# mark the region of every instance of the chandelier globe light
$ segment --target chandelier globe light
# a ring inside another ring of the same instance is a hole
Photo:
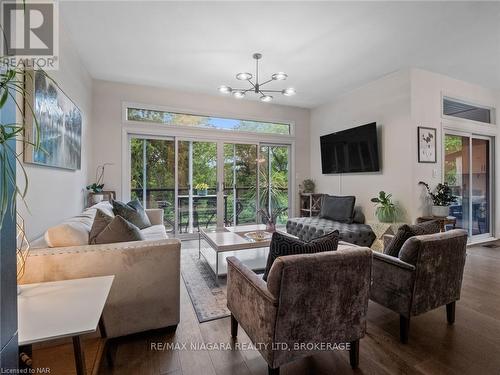
[[[271,102],[274,98],[272,94],[281,94],[288,97],[296,94],[296,89],[289,87],[279,90],[262,89],[263,86],[273,81],[285,81],[289,76],[283,72],[278,72],[271,75],[271,78],[263,82],[259,82],[259,61],[262,57],[262,54],[258,53],[254,53],[252,57],[256,61],[255,75],[248,72],[240,72],[235,76],[238,81],[246,81],[250,84],[250,88],[235,88],[225,85],[221,85],[218,89],[220,93],[228,95],[232,94],[235,99],[244,99],[247,93],[254,93],[260,96],[260,100],[266,103]]]

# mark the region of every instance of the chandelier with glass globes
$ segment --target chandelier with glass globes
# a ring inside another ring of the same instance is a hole
[[[254,52],[253,57],[256,61],[256,67],[255,76],[247,72],[243,72],[236,74],[236,79],[243,81],[248,81],[251,87],[247,88],[233,88],[229,86],[223,85],[218,88],[219,92],[226,94],[232,94],[234,98],[240,99],[244,98],[249,91],[261,96],[260,97],[261,102],[271,102],[273,98],[272,94],[278,93],[287,96],[291,96],[296,93],[295,89],[290,87],[280,90],[272,90],[264,89],[261,87],[273,81],[279,81],[286,80],[289,76],[283,72],[279,72],[272,74],[271,78],[263,82],[259,82],[259,61],[262,57],[262,54]]]

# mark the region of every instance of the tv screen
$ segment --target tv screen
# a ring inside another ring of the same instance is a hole
[[[321,149],[322,173],[325,174],[346,173],[367,172],[379,171],[379,161],[378,148],[377,127],[375,122],[365,125],[345,130],[326,135],[320,137]]]

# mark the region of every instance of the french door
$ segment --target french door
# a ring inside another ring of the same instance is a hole
[[[444,181],[450,185],[458,200],[450,206],[450,215],[457,218],[457,227],[465,229],[469,232],[469,236],[474,239],[490,237],[492,232],[492,160],[491,138],[465,133],[446,131],[444,138]]]
[[[261,223],[261,217],[257,212],[262,208],[269,212],[278,214],[278,223],[286,223],[289,212],[289,166],[290,146],[258,143],[233,143],[217,140],[190,139],[178,137],[167,138],[129,135],[130,197],[140,199],[146,208],[163,208],[165,225],[168,231],[180,236],[184,236],[196,233],[201,227],[211,229],[218,227]]]

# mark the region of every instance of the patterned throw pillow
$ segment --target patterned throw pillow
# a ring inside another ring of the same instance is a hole
[[[412,225],[402,225],[398,230],[396,234],[392,240],[384,250],[384,254],[392,256],[397,257],[401,249],[404,244],[409,238],[414,236],[438,233],[440,232],[439,222],[435,220]]]
[[[152,225],[145,211],[140,202],[136,199],[126,204],[122,202],[114,200],[112,201],[113,209],[113,213],[118,216],[122,216],[123,218],[136,226],[140,229],[143,229],[151,226]]]
[[[286,234],[279,232],[273,233],[265,272],[263,276],[263,280],[267,281],[268,274],[274,262],[278,257],[282,256],[300,254],[307,254],[328,251],[333,251],[337,250],[339,238],[339,231],[336,230],[321,237],[316,238],[309,242],[306,242]]]

